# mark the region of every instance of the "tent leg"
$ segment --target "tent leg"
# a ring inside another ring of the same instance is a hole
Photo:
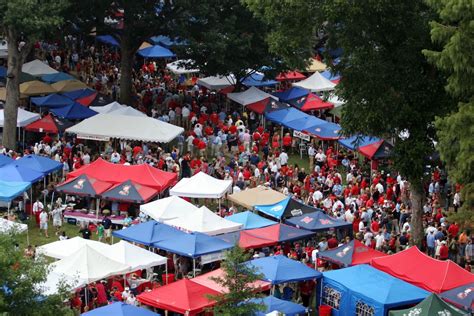
[[[31,209],[30,211],[32,215],[33,213],[33,188],[31,185],[30,192],[30,205]]]
[[[43,181],[44,187],[44,198],[43,196],[44,202],[44,207],[46,207],[46,194],[47,196],[46,192],[47,188],[46,189],[46,184],[47,180],[46,182],[46,177],[42,178],[45,180]]]
[[[96,200],[96,220],[98,220],[99,210],[99,206],[100,200],[98,197]]]
[[[193,257],[193,277],[197,276],[195,275],[196,269],[195,257],[194,259]]]
[[[167,263],[166,261],[165,268],[166,282],[167,285],[168,283],[168,272]]]
[[[281,126],[281,130],[280,145],[280,152],[283,147],[283,142],[284,132],[284,128],[285,127]]]
[[[221,198],[219,198],[218,201],[218,210],[220,214],[221,208]]]
[[[8,202],[7,210],[7,214],[10,215],[10,213],[11,201]]]

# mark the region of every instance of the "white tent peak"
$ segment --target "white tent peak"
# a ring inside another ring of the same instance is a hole
[[[140,206],[140,210],[148,216],[159,222],[189,215],[189,213],[193,212],[198,209],[198,208],[191,203],[177,196],[172,196],[164,198],[144,204]]]
[[[266,99],[271,98],[278,100],[278,98],[261,90],[253,86],[248,89],[242,92],[232,93],[228,93],[227,96],[230,99],[240,104],[245,106],[246,105],[252,104]]]
[[[17,127],[23,127],[40,119],[41,117],[38,113],[30,112],[21,108],[18,108],[17,125]],[[0,109],[0,127],[4,127],[4,109]]]
[[[130,266],[130,270],[133,271],[144,269],[167,263],[167,258],[164,257],[142,248],[125,241],[121,240],[120,242],[116,243],[111,246],[111,251],[106,255],[116,261]]]
[[[34,76],[37,76],[49,74],[54,74],[59,72],[45,63],[37,59],[34,60],[23,64],[22,68],[22,72],[24,72]]]
[[[203,172],[199,172],[190,178],[182,178],[170,191],[170,195],[185,197],[204,198],[220,198],[230,191],[232,184],[232,180],[220,180],[213,177]]]
[[[166,67],[171,71],[176,74],[181,74],[196,73],[200,71],[198,68],[189,69],[185,66],[189,66],[194,67],[195,62],[193,60],[189,59],[187,60],[177,60],[173,62],[167,64]]]
[[[211,90],[220,90],[235,84],[236,82],[235,77],[231,74],[232,75],[224,76],[212,76],[198,79],[197,84]]]
[[[88,245],[101,252],[105,253],[109,251],[110,245],[102,243],[97,241],[85,239],[81,237],[77,236],[70,239],[62,240],[57,241],[40,246],[37,249],[37,253],[40,254],[58,259],[62,259],[72,255],[75,253],[85,245]]]
[[[118,102],[115,101],[113,102],[103,106],[94,106],[88,107],[91,109],[99,113],[100,113],[104,114],[112,112],[119,109],[124,108],[127,106],[122,104],[121,104]]]
[[[327,79],[318,72],[315,72],[314,74],[307,78],[301,81],[292,84],[294,86],[310,90],[314,92],[330,91],[335,89],[336,84]]]

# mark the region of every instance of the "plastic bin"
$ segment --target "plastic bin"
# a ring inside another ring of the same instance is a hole
[[[332,307],[327,305],[323,305],[319,306],[319,311],[318,315],[321,316],[331,316]]]

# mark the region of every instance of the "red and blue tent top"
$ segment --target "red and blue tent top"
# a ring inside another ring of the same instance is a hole
[[[319,110],[330,109],[334,108],[334,104],[327,102],[323,100],[318,96],[315,94],[311,93],[306,96],[304,96],[298,99],[292,100],[289,101],[290,104],[295,107],[303,111]]]
[[[285,222],[295,226],[299,228],[306,229],[312,231],[317,231],[333,229],[347,229],[352,228],[352,224],[343,220],[338,219],[330,216],[321,211],[317,211],[315,212],[306,214],[299,216],[293,217],[286,220]]]
[[[62,118],[74,120],[75,119],[83,119],[91,117],[97,114],[99,114],[98,113],[78,103],[74,103],[72,104],[57,108],[52,108],[51,111],[53,113],[57,116]]]
[[[299,72],[295,71],[289,71],[287,72],[278,74],[278,75],[275,79],[278,81],[300,80],[306,79],[306,76]]]
[[[386,254],[382,252],[378,251],[367,246],[357,240],[352,240],[348,243],[340,246],[336,248],[324,251],[317,253],[318,257],[341,266],[344,267],[352,266],[360,264],[370,264],[371,259],[383,256],[386,256]]]
[[[124,182],[116,185],[109,189],[105,192],[100,195],[104,199],[120,201],[135,203],[146,203],[156,196],[159,192],[158,190],[139,184],[130,180]]]
[[[111,183],[98,180],[92,177],[85,175],[81,175],[73,179],[67,181],[55,187],[56,192],[62,192],[68,194],[74,195],[95,197],[100,196],[104,192],[109,189],[112,185]]]
[[[47,96],[41,97],[33,97],[30,99],[32,103],[38,106],[43,107],[54,108],[61,107],[73,104],[75,102],[74,101],[67,97],[60,94],[59,94],[54,93]]]
[[[374,137],[366,136],[354,136],[344,139],[340,139],[339,142],[341,145],[351,150],[356,150],[369,159],[382,159],[386,158],[390,156],[393,148],[393,146],[385,140]]]
[[[59,134],[64,132],[66,128],[73,126],[75,124],[70,121],[63,119],[53,117],[50,113],[39,120],[29,124],[25,128],[26,131],[45,133]]]
[[[259,114],[262,114],[287,108],[289,107],[286,103],[280,102],[277,101],[271,98],[267,98],[267,99],[250,104],[246,106],[249,110],[253,111]]]
[[[72,100],[80,99],[81,98],[92,95],[92,94],[96,93],[96,91],[92,89],[88,88],[84,88],[86,89],[81,89],[67,92],[63,92],[62,95],[67,97]]]
[[[292,87],[290,89],[273,93],[274,96],[278,97],[280,101],[287,102],[291,100],[298,99],[302,97],[306,96],[309,94],[309,90],[297,87]]]

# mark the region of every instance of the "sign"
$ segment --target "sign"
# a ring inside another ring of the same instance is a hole
[[[310,141],[310,135],[304,133],[299,131],[294,130],[293,132],[293,136],[301,139],[306,141]]]
[[[222,250],[221,252],[212,253],[201,256],[201,264],[205,264],[217,261],[223,260],[225,258],[225,254]]]
[[[102,136],[97,136],[89,135],[79,134],[78,133],[77,138],[82,139],[92,140],[101,141],[109,141],[110,139],[110,137]]]

